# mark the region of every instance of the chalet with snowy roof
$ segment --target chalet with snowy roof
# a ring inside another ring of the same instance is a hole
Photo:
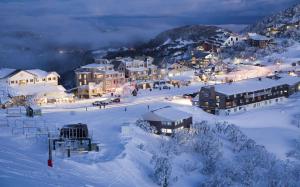
[[[198,106],[208,113],[217,114],[229,114],[234,113],[240,111],[245,111],[262,106],[276,103],[284,100],[294,93],[300,91],[300,77],[295,76],[283,75],[279,75],[260,78],[249,79],[241,81],[223,84],[219,84],[211,86],[202,87],[197,97],[199,97],[198,101],[193,104]]]
[[[150,125],[156,128],[157,132],[157,134],[165,134],[170,135],[177,131],[181,130],[185,128],[189,128],[192,124],[192,115],[188,113],[175,109],[169,106],[166,106],[149,112],[142,115],[143,120],[149,122]]]
[[[18,70],[14,69],[2,68],[0,71],[0,82],[1,80],[0,89],[2,92],[1,101],[9,99],[14,103],[21,105],[25,102],[30,102],[36,104],[57,103],[68,102],[72,102],[75,100],[71,94],[67,94],[65,88],[57,83],[60,76],[55,72],[47,72],[39,69],[25,70]]]
[[[255,33],[248,33],[248,38],[247,40],[249,44],[250,45],[254,47],[264,48],[268,46],[270,43],[272,39],[268,37]]]
[[[113,92],[118,88],[125,84],[125,75],[123,72],[115,71],[114,69],[114,65],[112,64],[102,64],[92,63],[94,64],[89,64],[81,67],[75,70],[76,77],[77,93],[78,97],[83,98],[89,98],[93,96],[99,96],[104,93],[111,92]]]
[[[60,76],[55,72],[47,72],[39,69],[23,70],[11,69],[7,68],[3,68],[1,69],[0,70],[0,79],[2,82],[6,82],[8,85],[13,86],[21,86],[39,84],[45,84],[58,85],[58,79]]]

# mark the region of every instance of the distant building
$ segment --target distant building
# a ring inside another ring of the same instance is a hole
[[[93,63],[95,64],[89,64],[81,67],[75,70],[76,78],[77,93],[78,97],[83,98],[89,98],[93,96],[98,96],[104,93],[110,92],[114,92],[117,88],[121,87],[126,81],[125,79],[125,75],[123,72],[115,71],[114,69],[114,65],[112,64],[99,64]]]
[[[152,126],[156,128],[158,134],[159,134],[163,133],[169,135],[173,134],[175,132],[184,128],[189,128],[192,124],[192,115],[182,111],[177,110],[169,106],[168,106],[154,110],[151,111],[143,115],[142,116],[143,120],[149,122],[150,126]]]
[[[248,33],[248,38],[247,40],[249,44],[250,45],[254,47],[264,48],[268,46],[270,43],[272,39],[268,37],[255,33]]]
[[[240,111],[244,111],[270,104],[275,103],[282,101],[287,98],[292,94],[300,90],[300,77],[285,75],[280,76],[274,76],[263,78],[259,78],[249,79],[237,82],[228,83],[202,87],[199,93],[198,98],[193,101],[194,105],[198,106],[208,113],[217,114],[229,114],[234,113]]]
[[[210,61],[214,58],[213,54],[209,52],[197,51],[192,51],[191,54],[191,63],[194,65],[199,65],[200,67],[204,67],[210,63]]]
[[[234,46],[242,40],[240,36],[236,34],[230,33],[224,30],[220,29],[219,29],[215,35],[211,37],[208,38],[202,45],[202,49],[206,50],[207,51],[218,51],[223,48],[228,47]]]
[[[174,64],[170,64],[168,67],[168,76],[173,76],[180,75],[184,72],[189,71],[192,69],[180,63],[172,63]]]

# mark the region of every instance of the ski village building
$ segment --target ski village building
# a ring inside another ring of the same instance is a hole
[[[200,107],[205,111],[209,113],[216,114],[223,114],[227,115],[241,111],[246,111],[255,108],[276,103],[284,100],[294,93],[300,91],[300,77],[285,75],[279,76],[275,75],[270,77],[249,79],[241,81],[223,84],[214,85],[210,86],[202,87],[197,97],[193,100],[193,104]]]
[[[105,93],[112,92],[116,91],[117,88],[122,86],[125,82],[125,75],[123,72],[115,71],[114,69],[114,65],[112,64],[108,64],[104,63],[102,64],[92,63],[94,64],[89,64],[81,67],[75,70],[76,77],[77,95],[78,97],[83,98],[89,98],[93,96],[99,96]]]
[[[142,57],[133,59],[129,57],[127,58],[118,58],[112,61],[113,66],[114,64],[114,69],[118,71],[123,72],[125,73],[125,77],[130,81],[150,80],[153,80],[158,78],[158,71],[157,66],[153,65],[153,58],[151,57]]]
[[[180,75],[184,72],[189,71],[193,70],[192,69],[188,67],[183,64],[179,63],[172,63],[174,64],[170,64],[168,68],[168,76],[171,77],[175,76]]]
[[[5,104],[5,102],[9,101],[13,103],[24,104],[25,101],[37,104],[54,103],[73,102],[74,100],[73,95],[67,94],[65,88],[57,83],[60,76],[55,72],[47,72],[39,69],[25,70],[18,70],[14,69],[2,68],[0,70],[0,74],[1,104]]]
[[[203,47],[206,51],[211,50],[216,51],[222,48],[226,47],[230,47],[235,45],[242,40],[241,39],[237,34],[230,33],[226,31],[222,30],[218,30],[216,35],[213,36],[209,38],[208,39],[203,45]]]
[[[164,134],[170,135],[175,132],[181,130],[185,128],[189,128],[192,124],[192,115],[175,109],[169,106],[168,106],[154,110],[151,111],[142,115],[143,120],[148,122],[151,126],[156,128],[156,133],[159,134],[163,133]]]
[[[248,33],[248,38],[247,40],[250,46],[256,47],[263,48],[267,47],[270,43],[271,42],[271,38],[261,35],[260,35],[256,33]]]

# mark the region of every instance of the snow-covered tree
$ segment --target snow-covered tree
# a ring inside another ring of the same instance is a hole
[[[163,156],[154,155],[151,162],[154,164],[154,179],[156,183],[164,187],[167,187],[169,184],[170,179],[172,170],[172,166],[169,157]]]
[[[145,131],[147,132],[152,133],[156,132],[156,128],[150,125],[149,122],[142,120],[140,120],[140,119],[136,121],[136,125],[141,128]]]

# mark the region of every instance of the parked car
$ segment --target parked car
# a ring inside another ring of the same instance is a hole
[[[183,97],[186,98],[193,98],[199,93],[196,92],[194,93],[188,94],[184,94]]]
[[[115,103],[119,103],[120,102],[120,98],[114,98],[110,100],[112,101],[111,102]]]
[[[96,101],[91,104],[94,106],[98,106],[102,105],[102,101]]]
[[[102,101],[101,100],[102,105],[107,105],[111,103],[112,102],[111,99],[107,99]]]
[[[167,85],[165,85],[161,88],[166,89],[170,89],[171,87]]]

